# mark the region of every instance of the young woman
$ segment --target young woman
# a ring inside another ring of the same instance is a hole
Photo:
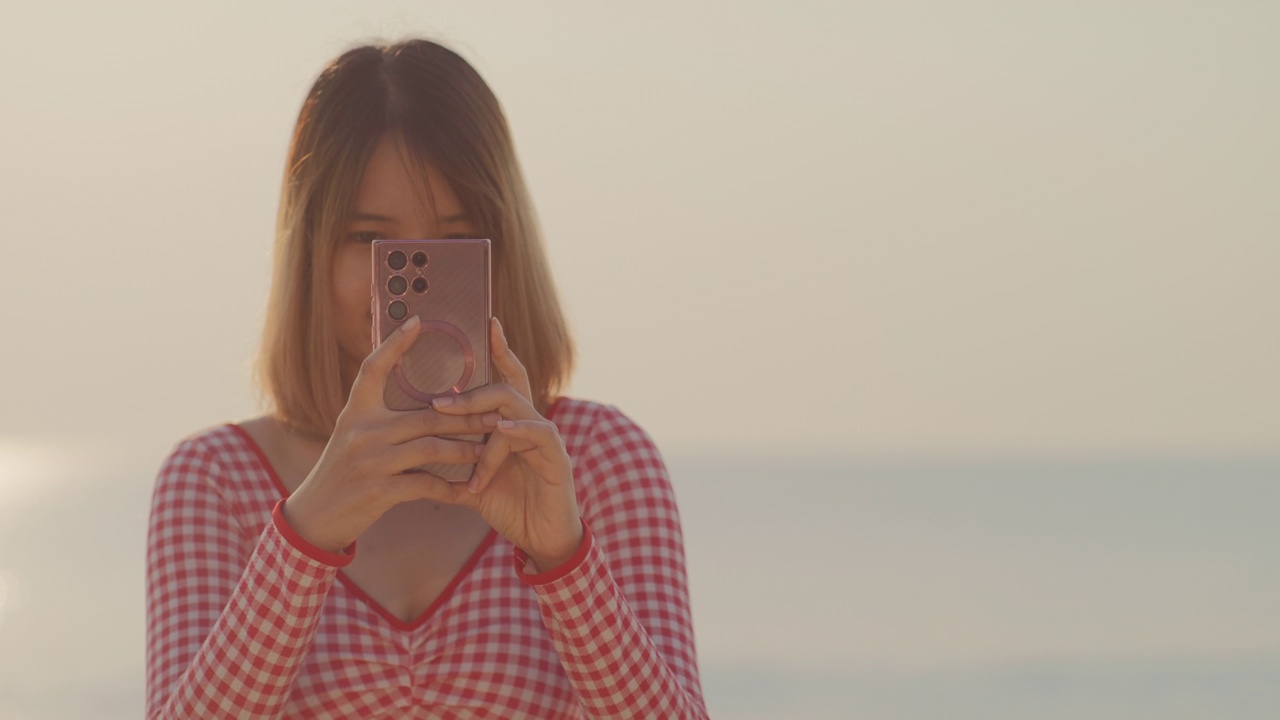
[[[259,385],[272,410],[263,416],[202,431],[179,442],[158,472],[150,518],[147,557],[147,718],[705,718],[697,669],[678,512],[662,459],[647,434],[616,408],[558,395],[570,371],[572,351],[504,116],[490,89],[464,59],[435,43],[415,40],[350,50],[324,69],[303,105],[291,142],[280,207],[273,282],[260,357]],[[419,411],[389,411],[381,398],[388,375],[421,326],[414,317],[371,352],[371,240],[378,238],[490,238],[493,256],[492,364],[501,380]],[[475,464],[470,482],[456,483],[406,470],[430,463]],[[450,438],[489,435],[484,444]]]

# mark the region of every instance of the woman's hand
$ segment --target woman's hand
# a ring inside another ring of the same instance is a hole
[[[408,320],[365,358],[344,408],[337,419],[334,430],[316,466],[284,504],[284,518],[303,539],[324,550],[338,552],[352,543],[387,510],[400,503],[439,495],[433,482],[449,484],[432,474],[403,472],[427,463],[471,464],[479,460],[483,444],[449,439],[440,436],[480,435],[491,430],[501,419],[497,413],[446,415],[431,409],[415,411],[394,411],[387,409],[382,394],[393,367],[418,336],[421,324],[416,316]]]
[[[583,532],[576,500],[571,462],[556,426],[540,415],[534,407],[527,371],[510,349],[497,318],[490,321],[490,344],[493,361],[504,380],[460,395],[437,398],[433,406],[439,413],[483,423],[496,412],[499,417],[468,484],[450,483],[435,477],[425,478],[423,483],[433,488],[432,498],[473,507],[492,527],[527,554],[540,571],[548,570],[571,558],[582,542]]]

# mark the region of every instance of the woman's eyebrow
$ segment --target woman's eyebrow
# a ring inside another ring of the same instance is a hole
[[[356,211],[352,216],[352,220],[361,221],[390,222],[396,222],[395,218],[362,211]],[[446,223],[468,221],[469,217],[465,212],[441,218],[439,222]]]
[[[395,222],[394,218],[361,211],[356,211],[352,217],[353,220],[362,221]]]

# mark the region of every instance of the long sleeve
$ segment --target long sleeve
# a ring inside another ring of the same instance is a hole
[[[696,661],[681,525],[674,495],[663,460],[648,435],[614,407],[602,405],[595,420],[595,432],[575,470],[586,532],[577,555],[560,567],[536,576],[521,571],[526,558],[518,551],[515,564],[523,580],[535,589],[543,619],[563,666],[586,715],[591,718],[707,718]]]
[[[256,543],[242,527],[221,482],[226,477],[214,458],[196,439],[180,442],[161,467],[153,493],[146,555],[147,639],[147,689],[146,718],[279,718],[316,629],[326,596],[340,565],[350,561],[352,555],[331,555],[290,537],[278,504]]]

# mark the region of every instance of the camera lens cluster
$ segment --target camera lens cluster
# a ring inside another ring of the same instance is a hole
[[[410,287],[416,294],[425,294],[429,289],[429,284],[423,273],[430,260],[426,252],[420,250],[413,253],[411,257],[399,250],[394,250],[387,255],[386,264],[394,273],[387,279],[387,290],[394,296],[403,296]],[[408,306],[404,300],[394,299],[387,307],[388,316],[393,320],[399,322],[404,320],[408,314]],[[414,267],[416,276],[410,281],[399,272],[406,269],[410,261]]]

